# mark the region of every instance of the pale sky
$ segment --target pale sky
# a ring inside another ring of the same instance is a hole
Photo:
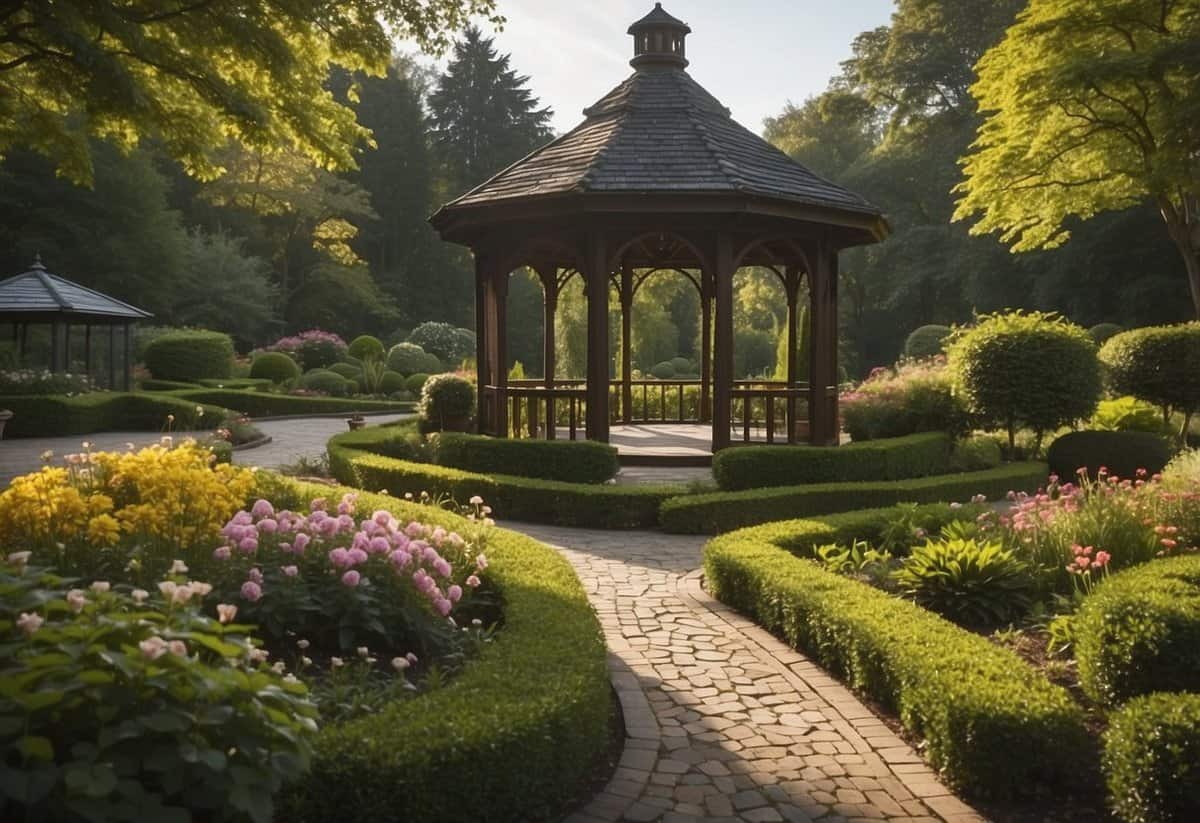
[[[850,42],[859,32],[888,23],[894,4],[889,0],[663,0],[664,9],[691,26],[686,48],[692,76],[733,111],[734,118],[760,134],[764,117],[777,114],[789,99],[796,102],[823,91],[841,61],[850,56]],[[561,134],[582,120],[581,111],[629,75],[634,42],[625,29],[653,8],[653,0],[498,0],[499,12],[509,19],[503,31],[495,35],[499,51],[511,53],[513,68],[530,78],[529,87],[554,110],[553,128]]]

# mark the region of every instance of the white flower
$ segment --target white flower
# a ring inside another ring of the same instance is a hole
[[[369,648],[365,646],[361,646],[356,649],[358,656],[366,658],[369,654]]]
[[[265,649],[257,648],[253,648],[248,651],[248,656],[251,662],[256,663],[261,663],[266,661],[270,655]]]
[[[310,666],[314,663],[311,658],[306,656],[302,656],[301,661],[303,666]]]
[[[339,657],[331,657],[330,662],[332,668],[338,668],[344,665],[344,660]]]
[[[302,650],[309,648],[310,642],[306,639],[299,639],[296,645]]]
[[[149,596],[149,592],[139,588],[132,590],[131,595],[132,599],[139,605],[143,603]]]
[[[17,552],[14,552],[7,555],[7,562],[14,565],[21,567],[25,566],[31,556],[32,552],[28,551],[21,551]]]
[[[98,593],[104,593],[110,591],[111,587],[110,583],[106,581],[96,581],[91,584],[92,590]]]
[[[173,444],[173,437],[166,435],[160,438],[160,445],[164,448],[168,449],[172,448]]]
[[[397,656],[392,659],[391,662],[392,667],[398,672],[403,671],[409,668],[411,664],[406,658]]]
[[[232,622],[236,616],[238,608],[236,605],[226,604],[217,604],[218,616],[220,623],[225,624]]]
[[[161,637],[154,635],[139,643],[139,647],[145,657],[150,660],[156,660],[168,651],[168,643]]]
[[[177,559],[174,560],[169,572],[171,574],[186,574],[188,571],[188,566],[181,560]]]
[[[68,593],[66,597],[67,602],[73,612],[78,613],[82,610],[87,601],[84,591],[80,589],[71,589]]]
[[[469,503],[474,506],[478,506],[483,504],[483,499],[480,495],[475,495],[470,498]]]
[[[201,597],[207,596],[213,589],[212,585],[205,582],[189,581],[188,585],[189,585],[194,595]]]
[[[286,664],[282,661],[278,661],[271,666],[273,671],[277,674],[283,674],[286,669]]]
[[[163,595],[168,599],[172,599],[179,585],[171,581],[163,581],[158,584],[158,588]]]
[[[45,619],[35,613],[21,613],[16,622],[17,627],[29,637],[38,630],[44,622]]]

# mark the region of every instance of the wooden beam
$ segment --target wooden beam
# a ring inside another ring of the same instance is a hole
[[[786,376],[788,391],[786,399],[786,411],[787,443],[795,443],[796,415],[796,401],[792,391],[796,386],[798,370],[797,353],[797,312],[799,292],[799,272],[794,266],[789,266],[784,279],[787,301],[787,345]]]
[[[621,347],[622,354],[621,373],[622,377],[621,412],[623,422],[627,425],[632,424],[632,318],[633,302],[635,291],[633,269],[624,265],[621,272],[620,295],[622,318]]]
[[[475,302],[477,397],[477,431],[482,434],[490,429],[490,409],[487,405],[487,398],[485,388],[489,383],[487,344],[488,329],[487,294],[486,282],[488,277],[488,269],[486,259],[482,254],[475,252]]]
[[[588,439],[606,443],[609,439],[608,395],[609,391],[608,300],[609,290],[609,271],[604,236],[600,231],[591,231],[585,239],[584,272],[587,297],[587,388],[586,433]]]
[[[839,440],[839,425],[837,411],[838,318],[837,311],[837,290],[838,264],[836,247],[826,241],[818,241],[809,257],[813,262],[810,284],[811,341],[810,356],[810,441],[815,445],[836,445]]]
[[[712,385],[712,311],[713,303],[711,271],[701,271],[701,381],[699,407],[700,422],[712,422],[712,400],[711,395]]]
[[[557,267],[551,264],[540,267],[536,270],[542,282],[544,295],[543,304],[543,383],[547,390],[546,398],[545,418],[546,438],[552,440],[556,438],[556,405],[553,392],[556,367],[556,314],[559,286]],[[531,436],[536,437],[536,432],[531,432]]]
[[[492,435],[499,437],[508,437],[507,358],[507,297],[508,273],[499,269],[493,269],[487,283],[488,329],[488,353],[490,384],[493,388],[492,417]]]
[[[131,388],[132,358],[132,345],[131,324],[127,323],[123,325],[123,342],[124,356],[123,363],[124,367],[123,374],[124,390],[128,392]]]
[[[716,305],[712,431],[712,447],[714,452],[729,445],[731,437],[733,366],[733,291],[734,267],[732,238],[726,230],[717,233],[715,263],[713,274]]]

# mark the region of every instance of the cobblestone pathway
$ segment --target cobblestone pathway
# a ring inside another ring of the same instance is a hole
[[[922,820],[975,821],[984,819],[945,788],[921,757],[836,681],[809,660],[707,595],[700,586],[700,552],[704,539],[647,532],[604,532],[504,523],[562,550],[582,579],[603,626],[610,651],[610,670],[623,707],[628,738],[619,767],[604,791],[566,823],[609,821],[752,821]]]

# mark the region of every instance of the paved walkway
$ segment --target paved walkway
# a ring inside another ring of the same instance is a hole
[[[566,822],[655,821],[662,823],[874,820],[975,821],[984,819],[953,795],[914,751],[847,690],[805,657],[707,595],[700,586],[700,554],[704,539],[647,532],[588,531],[519,523],[502,524],[560,548],[578,572],[601,621],[609,647],[611,677],[622,703],[628,737],[619,767],[604,791]]]

